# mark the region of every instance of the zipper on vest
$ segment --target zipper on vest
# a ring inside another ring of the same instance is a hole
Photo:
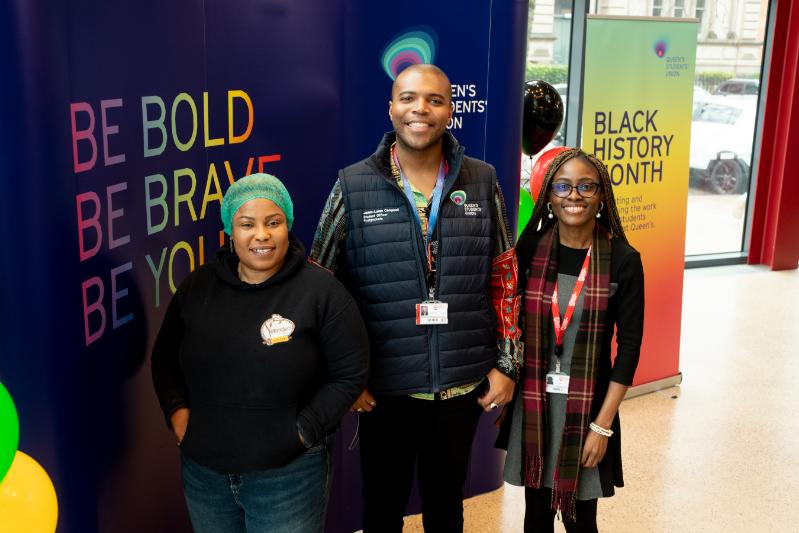
[[[431,344],[433,371],[432,373],[434,393],[439,393],[441,388],[440,381],[439,336],[439,327],[432,327]],[[434,282],[436,290],[436,299],[440,299],[441,275],[443,260],[443,242],[442,233],[439,225],[438,238],[438,255],[436,259],[436,270],[434,274]],[[443,217],[439,216],[439,224],[443,224]]]
[[[429,288],[427,285],[427,277],[425,272],[424,261],[425,254],[424,247],[424,239],[421,235],[421,229],[416,222],[415,205],[411,205],[407,197],[397,183],[393,180],[391,180],[394,186],[400,193],[405,201],[406,207],[410,210],[414,210],[408,212],[412,232],[416,246],[416,252],[417,266],[419,273],[422,301],[429,299]],[[438,349],[438,333],[436,327],[428,327],[428,357],[431,367],[432,384],[434,393],[440,392],[440,379]],[[436,283],[439,283],[438,274],[438,268],[437,266],[436,277]]]
[[[430,342],[431,348],[433,391],[435,393],[439,393],[441,389],[440,374],[439,327],[432,327]],[[440,299],[441,276],[443,261],[443,233],[441,230],[444,222],[443,211],[443,205],[439,215],[438,227],[436,230],[438,241],[438,254],[436,258],[436,269],[434,275],[434,279],[435,295],[436,299]]]
[[[441,229],[444,223],[443,210],[443,205],[460,172],[464,150],[460,146],[455,160],[450,168],[447,177],[441,199],[442,205],[439,214],[439,219],[437,231],[438,235],[438,255],[436,259],[435,284],[436,291],[435,297],[440,298],[441,276],[443,261],[443,235]],[[440,376],[439,327],[430,327],[429,340],[432,382],[433,388],[433,393],[437,394],[441,392]],[[422,263],[422,278],[424,281],[425,290],[429,292],[427,285],[426,276],[424,276],[424,267]],[[424,241],[422,238],[422,244],[424,247]],[[410,213],[414,220],[413,213]],[[426,294],[425,299],[430,295]],[[414,210],[416,206],[411,206]],[[413,224],[414,228],[417,224]]]
[[[407,209],[409,209],[408,214],[414,241],[416,245],[416,251],[417,267],[419,274],[421,294],[422,300],[427,300],[429,290],[427,286],[427,279],[424,267],[424,240],[420,233],[421,229],[416,223],[416,206],[411,204],[395,180],[391,180],[392,184],[400,193],[403,199]]]

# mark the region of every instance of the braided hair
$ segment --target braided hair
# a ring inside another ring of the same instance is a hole
[[[552,181],[554,176],[562,165],[573,158],[579,158],[589,163],[596,169],[599,176],[601,189],[604,194],[604,208],[599,212],[604,214],[596,222],[614,236],[628,243],[617,209],[612,185],[606,165],[600,160],[594,156],[585,152],[579,148],[570,148],[557,155],[548,167],[531,217],[519,239],[519,243],[525,241],[533,235],[555,223],[556,219],[547,219],[547,201]]]

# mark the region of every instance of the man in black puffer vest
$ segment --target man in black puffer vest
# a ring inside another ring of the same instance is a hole
[[[511,400],[522,359],[516,322],[519,300],[516,294],[517,269],[504,203],[493,166],[464,155],[464,150],[446,129],[452,114],[450,81],[440,69],[431,65],[414,65],[401,72],[393,83],[389,112],[394,131],[386,134],[374,155],[342,170],[321,216],[310,259],[337,274],[358,302],[368,329],[372,348],[371,373],[368,387],[351,408],[360,415],[360,437],[364,503],[364,533],[401,533],[405,508],[416,470],[422,502],[424,527],[427,532],[459,532],[463,530],[462,503],[470,450],[481,412],[496,409]]]

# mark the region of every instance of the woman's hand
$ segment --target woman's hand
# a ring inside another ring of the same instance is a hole
[[[490,386],[485,394],[477,400],[486,412],[489,412],[508,403],[512,400],[515,386],[515,381],[495,368],[486,375]]]
[[[597,466],[604,456],[606,452],[608,443],[608,437],[603,436],[589,429],[587,433],[583,449],[581,461],[582,466],[588,468],[592,468]]]
[[[628,388],[627,386],[611,380],[604,400],[601,408],[594,421],[599,426],[607,429],[611,428],[614,419],[618,411],[619,406],[625,395]],[[608,442],[608,437],[605,437],[589,429],[586,436],[581,459],[582,466],[587,467],[595,467],[602,459],[606,453]]]
[[[177,438],[178,445],[180,445],[185,435],[190,415],[190,409],[186,407],[183,407],[176,410],[171,414],[170,421],[174,432]]]
[[[367,412],[371,412],[377,404],[374,398],[368,390],[369,389],[364,389],[351,407],[351,411],[359,413]]]

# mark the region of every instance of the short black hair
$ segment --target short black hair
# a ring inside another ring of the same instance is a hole
[[[451,83],[449,78],[443,70],[437,66],[432,64],[413,64],[402,70],[397,76],[392,84],[390,96],[393,100],[394,91],[397,80],[403,73],[416,71],[433,73],[445,79],[448,87],[451,87]],[[449,100],[451,100],[451,91],[447,91],[446,95]]]

